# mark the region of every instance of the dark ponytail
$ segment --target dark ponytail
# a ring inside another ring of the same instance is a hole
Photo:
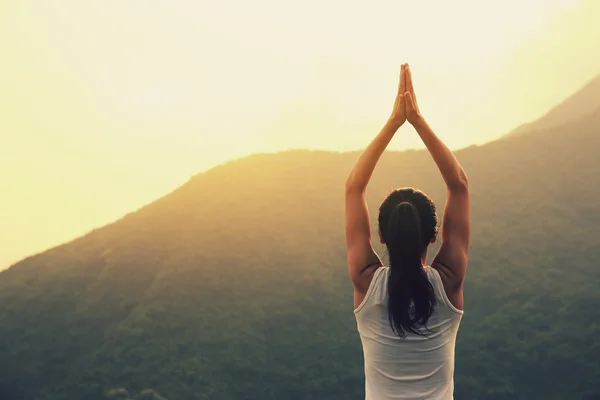
[[[389,217],[385,227],[380,223],[383,238],[388,250],[390,266],[390,274],[388,284],[388,315],[391,327],[403,339],[408,331],[422,336],[424,334],[417,328],[426,327],[427,322],[434,310],[436,301],[433,288],[427,277],[422,265],[422,257],[436,229],[435,208],[433,215],[434,226],[432,231],[430,226],[431,222],[427,221],[425,232],[422,219],[418,207],[411,202],[404,200],[395,204],[389,204]],[[425,219],[432,219],[427,214]]]

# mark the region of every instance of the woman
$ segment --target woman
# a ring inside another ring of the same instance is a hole
[[[358,329],[363,346],[366,400],[403,399],[453,400],[453,384],[455,341],[463,310],[463,286],[467,265],[470,224],[469,199],[467,176],[453,154],[435,134],[420,113],[414,92],[410,68],[406,63],[401,68],[399,89],[392,114],[382,130],[361,155],[346,182],[345,200],[346,220],[346,240],[349,271],[354,288],[354,306]],[[426,265],[428,245],[437,239],[437,218],[434,202],[419,189],[405,188],[394,190],[382,203],[379,210],[379,235],[381,243],[386,245],[389,256],[389,266],[384,266],[372,247],[369,216],[365,196],[366,187],[378,160],[395,133],[405,121],[411,123],[421,138],[439,169],[447,188],[447,199],[442,222],[442,244],[430,267]]]

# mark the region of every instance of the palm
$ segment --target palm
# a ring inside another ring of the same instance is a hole
[[[401,67],[399,86],[392,113],[390,120],[398,125],[402,125],[407,119],[412,125],[421,117],[414,91],[410,67],[405,62]]]
[[[406,121],[407,117],[404,96],[406,89],[406,77],[405,68],[408,64],[402,64],[401,69],[399,83],[398,91],[390,119],[397,124],[402,125]]]
[[[413,125],[420,117],[420,113],[414,89],[410,67],[407,64],[404,69],[405,83],[406,86],[404,96],[405,102],[404,100],[405,105],[406,119]]]

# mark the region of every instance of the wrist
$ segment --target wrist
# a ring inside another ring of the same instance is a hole
[[[415,129],[418,129],[423,128],[427,126],[427,123],[422,115],[420,115],[415,118],[415,119],[411,121],[411,123]]]
[[[388,120],[385,125],[386,127],[394,130],[398,130],[404,123],[404,121],[399,121],[392,119],[388,119]]]

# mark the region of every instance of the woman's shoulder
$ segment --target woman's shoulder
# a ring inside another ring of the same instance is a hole
[[[449,286],[447,282],[444,282],[444,278],[442,273],[434,266],[424,266],[429,280],[434,288],[436,292],[436,296],[441,300],[453,311],[459,314],[463,314],[462,305],[462,290],[460,294],[459,292],[460,298],[458,298],[457,293],[449,293]],[[460,308],[457,306],[461,306]]]

